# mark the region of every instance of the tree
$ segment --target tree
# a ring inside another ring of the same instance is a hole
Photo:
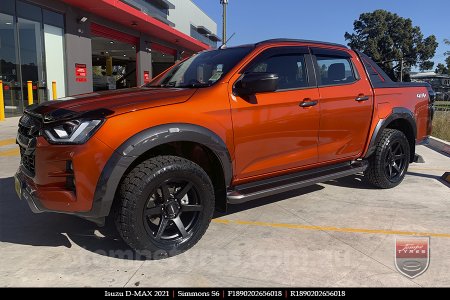
[[[420,64],[420,70],[422,71],[431,70],[433,68],[434,64],[434,62],[430,61],[426,61]]]
[[[450,75],[450,51],[448,51],[443,54],[448,56],[445,61],[447,65],[446,69],[447,71],[448,72],[443,72],[443,74],[448,73],[446,74]],[[445,44],[450,45],[450,40],[446,39],[444,41]]]
[[[359,19],[354,21],[354,33],[345,32],[345,38],[348,42],[349,47],[355,50],[361,51],[370,56],[379,63],[381,68],[393,79],[398,79],[400,76],[400,63],[403,58],[403,74],[405,78],[409,78],[409,72],[413,66],[419,66],[420,69],[427,70],[433,68],[434,63],[430,60],[434,55],[438,44],[434,35],[431,35],[425,38],[418,26],[413,26],[411,19],[400,17],[399,15],[380,9],[373,12],[364,13],[359,16]]]
[[[439,63],[436,68],[435,73],[440,74],[446,74],[448,73],[448,69],[444,64],[440,63]]]

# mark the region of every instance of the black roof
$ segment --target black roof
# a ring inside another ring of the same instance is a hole
[[[334,46],[348,49],[348,47],[344,45],[335,43],[324,42],[320,41],[307,40],[299,39],[294,39],[280,38],[278,39],[271,39],[259,42],[254,45],[257,46],[263,44],[271,43],[284,42],[294,42],[303,43],[316,44]]]

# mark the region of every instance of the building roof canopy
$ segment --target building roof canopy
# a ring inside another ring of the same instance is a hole
[[[179,48],[184,48],[196,52],[211,48],[209,46],[197,40],[142,12],[120,1],[114,0],[91,0],[87,1],[71,0],[61,0],[68,4],[125,26],[149,35],[150,36],[165,42],[179,46]]]

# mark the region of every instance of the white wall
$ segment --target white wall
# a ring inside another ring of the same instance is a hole
[[[170,0],[170,2],[175,5],[175,9],[170,9],[169,12],[168,20],[175,23],[175,28],[180,31],[190,36],[190,25],[199,26],[203,26],[208,29],[213,33],[217,35],[217,24],[205,13],[194,3],[190,0]],[[219,0],[217,0],[217,4],[220,10]]]
[[[44,35],[45,47],[47,83],[48,98],[53,100],[52,87],[52,81],[56,81],[57,85],[57,98],[66,97],[66,88],[65,86],[66,82],[65,78],[64,57],[64,48],[63,29],[56,27],[50,25],[44,24]]]

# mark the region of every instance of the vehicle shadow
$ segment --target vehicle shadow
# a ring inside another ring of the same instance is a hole
[[[325,182],[323,184],[355,189],[367,189],[371,190],[373,189],[377,189],[377,188],[366,182],[363,175],[358,173],[358,174],[348,176],[333,180]]]
[[[53,213],[33,214],[25,201],[19,200],[15,192],[13,177],[0,179],[0,242],[24,245],[54,247],[64,247],[71,248],[74,244],[96,254],[127,260],[145,260],[142,256],[134,252],[119,236],[112,221],[108,218],[105,227],[99,227],[93,223],[75,216]],[[321,185],[314,185],[308,187],[283,193],[236,205],[229,205],[226,213],[215,213],[214,218],[216,218],[285,200],[291,198],[315,192],[325,188]],[[360,188],[362,184],[359,180],[356,180],[349,178],[326,183],[330,184]]]
[[[227,208],[227,213],[217,212],[214,214],[213,218],[217,218],[243,211],[270,204],[296,197],[304,195],[318,191],[324,189],[324,187],[318,184],[314,185],[274,195],[251,201],[239,204],[229,204]]]
[[[48,213],[36,214],[32,213],[26,202],[19,199],[15,191],[13,177],[0,179],[0,242],[35,246],[62,247],[72,248],[73,243],[89,251],[108,256],[132,256],[128,258],[136,259],[137,257],[132,250],[120,237],[116,231],[113,223],[109,219],[104,227],[99,227],[93,223],[75,216],[53,213]]]
[[[432,179],[436,180],[441,183],[448,187],[450,187],[450,183],[448,183],[444,180],[443,180],[441,176],[434,175],[430,174],[426,174],[414,172],[410,172],[410,170],[407,174],[407,175],[419,177]]]
[[[441,151],[443,150],[438,149],[435,147],[433,147],[429,145],[425,145],[425,147],[441,154],[449,158],[450,158],[450,154],[447,152]]]

